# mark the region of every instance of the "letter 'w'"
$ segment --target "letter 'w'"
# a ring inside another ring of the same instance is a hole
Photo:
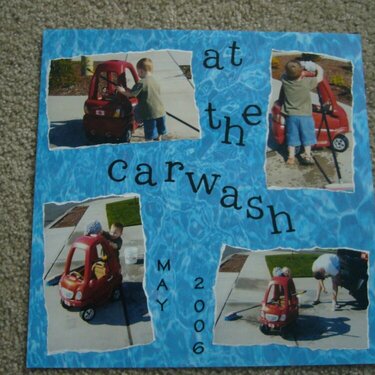
[[[217,179],[221,177],[221,175],[215,174],[210,175],[214,178],[210,185],[209,184],[206,174],[203,174],[199,180],[198,184],[196,184],[193,178],[194,173],[192,172],[186,172],[187,177],[188,176],[193,192],[196,193],[198,192],[203,182],[207,194],[211,194],[214,187],[216,183]]]

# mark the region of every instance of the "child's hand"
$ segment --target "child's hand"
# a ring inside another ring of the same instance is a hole
[[[126,91],[122,86],[117,86],[117,92],[118,92],[124,95]]]
[[[300,62],[302,66],[305,70],[312,72],[315,72],[317,69],[317,64],[311,61],[302,61]]]

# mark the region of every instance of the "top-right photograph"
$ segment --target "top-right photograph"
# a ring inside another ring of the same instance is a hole
[[[312,188],[354,192],[353,173],[353,154],[354,142],[352,124],[352,65],[350,61],[336,58],[329,56],[307,53],[273,51],[271,60],[272,80],[272,88],[268,110],[269,126],[266,157],[267,188]]]

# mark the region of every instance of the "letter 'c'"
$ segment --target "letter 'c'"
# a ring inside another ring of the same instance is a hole
[[[120,182],[124,180],[125,180],[126,176],[127,175],[123,174],[123,177],[115,177],[113,173],[114,168],[118,163],[123,171],[124,170],[127,169],[128,165],[124,160],[119,159],[114,161],[109,165],[108,170],[108,174],[109,176],[113,181]]]

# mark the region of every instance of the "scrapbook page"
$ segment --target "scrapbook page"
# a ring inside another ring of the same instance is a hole
[[[27,365],[32,368],[120,368],[274,366],[375,363],[374,305],[374,199],[360,36],[348,34],[294,33],[227,31],[119,30],[46,30],[43,37],[31,263]]]

